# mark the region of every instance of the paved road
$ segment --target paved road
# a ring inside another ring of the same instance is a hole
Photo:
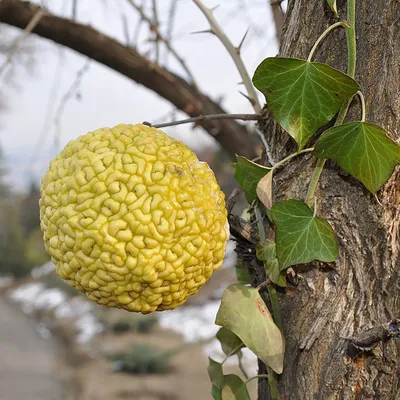
[[[4,299],[0,296],[0,400],[58,400],[62,399],[61,389],[56,377],[57,359],[57,352],[53,342],[49,340],[44,340],[37,332],[33,323],[16,308],[6,303]]]

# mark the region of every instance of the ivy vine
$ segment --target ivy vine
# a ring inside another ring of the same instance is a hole
[[[224,292],[215,323],[222,327],[217,336],[227,357],[237,355],[241,366],[241,349],[245,346],[267,365],[272,399],[279,399],[276,376],[284,371],[284,341],[281,331],[281,319],[275,286],[286,287],[286,271],[289,267],[314,261],[333,262],[338,258],[339,250],[334,231],[329,222],[319,216],[314,196],[326,159],[333,159],[344,170],[362,183],[373,195],[388,181],[396,165],[400,164],[400,148],[382,127],[366,122],[365,102],[359,84],[354,80],[356,67],[355,0],[347,0],[347,20],[340,20],[326,29],[315,43],[307,60],[278,57],[264,59],[256,70],[252,80],[255,87],[264,94],[268,108],[276,122],[297,142],[297,151],[271,167],[265,167],[238,155],[234,165],[236,178],[253,210],[258,225],[259,241],[256,248],[256,257],[264,264],[267,281],[257,288],[249,287],[242,274],[239,278],[239,283],[229,286]],[[307,152],[318,158],[304,201],[288,199],[273,204],[273,175],[276,169],[284,167],[289,160]],[[236,375],[223,375],[223,364],[210,359],[208,371],[212,382],[212,392],[214,400],[250,400],[246,385],[254,377],[249,379],[243,369],[245,380]],[[346,74],[325,64],[312,61],[317,46],[330,32],[338,27],[345,28],[348,52],[348,65]],[[360,96],[362,108],[360,121],[343,123],[351,102],[355,95]],[[337,116],[333,127],[324,131],[313,147],[305,147],[318,131]],[[265,285],[271,306],[270,312],[258,292]],[[268,218],[273,228],[271,236],[266,237],[263,222],[264,215]],[[335,0],[326,0],[337,18],[339,18]]]

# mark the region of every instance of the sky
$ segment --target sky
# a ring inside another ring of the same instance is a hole
[[[48,166],[50,160],[58,154],[68,141],[97,128],[114,126],[120,123],[163,122],[171,120],[174,107],[168,102],[144,87],[104,66],[50,41],[32,36],[23,45],[33,49],[34,61],[28,68],[21,66],[21,56],[13,59],[12,64],[0,77],[0,94],[7,108],[0,113],[0,146],[3,151],[9,173],[8,180],[17,191],[24,191],[31,181],[39,183]],[[248,102],[241,94],[240,76],[228,54],[217,38],[210,34],[191,34],[209,28],[205,18],[191,0],[179,0],[172,38],[172,44],[189,65],[199,87],[213,99],[223,98],[222,104],[228,112],[239,113],[253,112]],[[220,5],[213,13],[233,43],[239,44],[246,30],[250,30],[242,49],[242,56],[250,75],[264,58],[276,55],[277,49],[272,15],[266,0],[220,0]],[[78,0],[77,21],[90,25],[106,34],[126,43],[126,30],[133,36],[139,20],[138,14],[132,9],[127,0]],[[190,124],[172,128],[164,128],[167,133],[178,138],[194,149],[217,145],[201,128],[191,129]],[[73,0],[47,0],[48,8],[57,15],[70,16]],[[154,57],[154,45],[148,42],[147,26],[143,25],[142,34],[139,39],[139,50],[143,53],[151,51],[149,57]],[[158,0],[158,11],[162,30],[167,27],[169,0]],[[165,54],[162,50],[160,59],[162,64],[167,63],[169,69],[185,78],[185,73],[170,55],[166,61]],[[20,30],[12,28],[2,29],[11,41],[21,34]],[[207,6],[214,7],[219,1],[203,0]],[[175,117],[180,119],[188,116],[179,112]],[[143,2],[149,6],[150,0]],[[4,56],[0,61],[0,66],[4,61]],[[126,21],[125,30],[122,18]]]

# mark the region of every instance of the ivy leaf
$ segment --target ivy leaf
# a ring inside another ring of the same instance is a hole
[[[337,7],[336,0],[327,0],[327,2],[329,6],[334,13],[337,18],[339,18],[338,12],[337,11]]]
[[[396,165],[400,163],[400,146],[398,145],[388,137],[386,131],[379,126],[363,122],[351,122],[326,130],[318,141],[315,148],[314,153],[317,157],[335,159],[341,168],[342,168],[364,184],[368,190],[374,194],[391,176]]]
[[[239,284],[245,285],[250,284],[250,279],[249,272],[248,268],[243,267],[239,265],[238,264],[235,268],[236,272],[237,280]]]
[[[321,218],[314,216],[310,207],[302,201],[294,200],[288,200],[275,203],[271,210],[271,217],[276,226],[276,239],[277,253],[280,269],[283,270],[292,265],[306,263],[316,260],[327,262],[335,261],[338,255],[338,247],[333,229],[327,221]]]
[[[217,362],[210,358],[209,359],[209,365],[207,369],[210,379],[212,383],[212,394],[214,399],[217,400],[221,400],[221,394],[222,388],[224,384],[224,379],[223,375],[222,364]]]
[[[314,135],[317,130],[332,119],[344,103],[359,90],[359,85],[349,76],[324,64],[291,58],[278,58],[266,58],[258,67],[254,75],[253,80],[254,86],[265,95],[269,109],[275,119],[296,141],[301,150],[308,140]]]
[[[244,346],[243,343],[239,337],[231,331],[229,329],[222,327],[218,332],[216,336],[216,338],[220,341],[223,352],[228,356],[234,354],[232,353],[240,347],[238,346]]]
[[[273,175],[273,171],[271,171],[263,177],[258,183],[256,189],[256,193],[258,197],[262,203],[268,210],[271,209],[272,205],[272,191]]]
[[[215,385],[212,385],[212,395],[214,400],[222,400],[222,389],[217,388]]]
[[[222,400],[251,400],[245,383],[238,375],[229,374],[229,375],[224,376],[224,385],[222,389]]]
[[[268,309],[259,294],[258,289],[246,287],[238,284],[234,284],[227,287],[223,294],[221,304],[217,314],[215,323],[228,329],[235,333],[249,349],[255,353],[263,362],[271,367],[276,372],[280,374],[283,370],[284,345],[281,333],[275,324]]]
[[[256,247],[256,256],[259,260],[264,262],[265,271],[267,276],[271,281],[277,285],[282,287],[286,287],[286,281],[285,277],[279,268],[279,264],[276,253],[276,245],[273,241],[268,239],[265,243],[258,243]]]
[[[257,197],[256,191],[257,185],[261,178],[268,174],[271,168],[265,167],[253,162],[242,156],[236,156],[238,162],[232,165],[236,169],[235,176],[236,181],[238,182],[244,191],[247,201],[251,204]]]

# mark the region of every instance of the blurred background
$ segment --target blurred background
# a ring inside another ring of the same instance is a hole
[[[60,45],[32,34],[24,35],[22,30],[1,22],[0,27],[0,348],[0,400],[39,399],[136,399],[140,400],[211,399],[211,385],[207,374],[208,356],[220,361],[225,357],[214,337],[218,329],[214,322],[223,288],[236,281],[234,243],[230,241],[224,265],[188,304],[176,310],[144,316],[103,308],[89,301],[58,278],[44,249],[39,223],[40,181],[51,159],[59,153],[68,141],[97,128],[125,123],[149,121],[154,124],[187,118],[186,114],[158,94],[110,68]],[[245,91],[235,65],[216,36],[206,32],[209,28],[207,20],[191,0],[31,0],[49,13],[90,26],[125,46],[135,48],[142,56],[195,85],[214,102],[230,113],[253,113],[250,103],[240,92]],[[233,43],[238,46],[247,30],[247,36],[241,48],[241,54],[250,75],[264,58],[276,55],[286,2],[270,0],[222,0],[213,13]],[[229,195],[234,188],[232,156],[200,125],[188,124],[166,128],[166,132],[188,144],[213,169],[224,192]],[[251,376],[256,374],[256,359],[244,350],[242,369]],[[260,150],[255,124],[249,122],[246,127],[257,155]],[[237,358],[226,363],[227,370],[237,371]],[[21,0],[2,0],[0,4],[0,23],[3,3],[21,3]],[[204,0],[206,6],[215,7],[219,2]],[[239,199],[238,214],[242,211],[245,203]]]

